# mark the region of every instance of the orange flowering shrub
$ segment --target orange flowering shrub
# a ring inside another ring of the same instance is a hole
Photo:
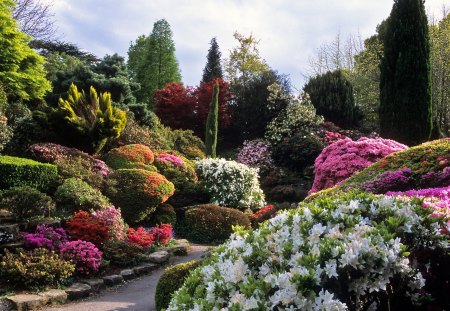
[[[154,155],[150,148],[144,145],[138,144],[130,144],[110,150],[106,156],[105,160],[108,165],[114,169],[139,168],[145,168],[145,166],[152,164],[154,160]]]

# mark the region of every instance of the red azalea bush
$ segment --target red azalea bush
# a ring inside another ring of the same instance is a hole
[[[363,137],[356,141],[354,141],[348,138],[337,141],[326,147],[317,158],[315,161],[315,173],[314,182],[310,194],[333,186],[343,181],[357,172],[362,170],[391,153],[407,149],[407,146],[396,142],[392,140],[382,139],[372,139]]]
[[[108,226],[111,237],[119,240],[123,240],[126,236],[127,226],[124,221],[122,217],[120,209],[118,209],[113,206],[108,206],[108,207],[95,211],[91,211],[92,217],[104,223]]]
[[[173,236],[173,230],[172,225],[168,224],[162,224],[159,226],[157,225],[156,227],[152,228],[151,232],[154,238],[154,242],[159,245],[166,245]]]
[[[150,232],[141,227],[136,228],[138,229],[128,228],[127,237],[127,241],[132,244],[138,245],[144,248],[147,248],[151,246],[154,242],[154,235]]]
[[[251,221],[253,226],[256,226],[261,223],[267,220],[272,218],[278,214],[278,210],[276,206],[274,205],[267,205],[251,215],[250,218]]]
[[[89,275],[97,271],[100,267],[102,261],[102,257],[103,253],[92,243],[86,241],[79,240],[67,242],[63,244],[60,251],[63,258],[70,261],[75,264],[75,268],[76,272],[82,275]]]
[[[99,219],[92,216],[88,213],[84,211],[76,212],[72,218],[68,220],[67,225],[67,230],[73,238],[82,240],[94,243],[95,245],[99,246],[108,241],[111,237],[109,228],[105,222]]]
[[[143,167],[146,165],[150,165],[154,160],[154,155],[150,148],[144,145],[140,144],[130,144],[110,150],[106,156],[105,160],[108,165],[113,168],[116,169],[134,168]]]

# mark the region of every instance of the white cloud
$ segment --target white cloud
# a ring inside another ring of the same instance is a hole
[[[200,79],[205,62],[210,39],[216,35],[223,57],[227,56],[229,51],[236,43],[233,37],[234,30],[244,34],[252,33],[260,42],[259,48],[262,57],[266,59],[270,66],[282,73],[289,74],[295,86],[301,87],[304,81],[302,74],[306,74],[308,57],[314,54],[317,48],[324,43],[333,39],[339,31],[344,36],[359,31],[364,38],[374,33],[376,25],[388,16],[393,4],[393,0],[270,0],[124,0],[54,0],[54,9],[60,31],[64,34],[64,40],[78,44],[82,48],[99,56],[115,53],[126,56],[129,45],[140,35],[150,33],[154,22],[162,18],[167,19],[171,26],[184,82],[189,85],[196,85]],[[445,0],[428,0],[425,7],[438,16]]]

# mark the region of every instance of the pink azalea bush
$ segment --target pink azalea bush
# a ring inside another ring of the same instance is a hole
[[[170,163],[174,165],[179,167],[183,167],[184,163],[183,159],[181,159],[181,158],[169,153],[161,153],[156,159],[156,161],[168,163]]]
[[[75,267],[76,272],[82,275],[89,275],[95,272],[97,272],[100,267],[102,260],[103,253],[92,243],[90,242],[79,240],[67,242],[61,246],[61,256],[66,260],[68,260],[75,264],[76,268]]]
[[[267,141],[260,139],[249,141],[245,141],[237,156],[237,162],[262,170],[270,168],[273,164],[273,161],[271,157],[271,149],[270,145]]]
[[[68,236],[63,228],[54,228],[50,226],[43,225],[39,225],[36,229],[35,233],[22,233],[22,237],[27,248],[45,248],[49,250],[59,251],[61,247],[64,243],[68,241]]]
[[[395,141],[380,138],[374,139],[364,137],[354,141],[349,138],[336,141],[325,148],[315,161],[315,175],[314,182],[309,194],[328,188],[335,186],[357,172],[362,170],[382,158],[389,154],[406,149],[408,147]]]
[[[91,214],[94,218],[104,223],[109,229],[109,234],[116,239],[122,240],[126,238],[127,227],[122,217],[120,209],[118,209],[113,206],[109,206],[107,207],[96,211],[92,211]]]

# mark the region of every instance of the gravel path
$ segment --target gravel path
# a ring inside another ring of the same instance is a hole
[[[62,306],[52,307],[48,307],[43,310],[56,311],[110,311],[115,310],[152,311],[156,310],[154,298],[157,282],[165,269],[158,269],[151,274],[131,281],[127,284],[106,290],[97,295]],[[192,260],[199,259],[208,250],[208,246],[191,245],[191,252],[186,256],[171,258],[171,264],[175,264]]]

